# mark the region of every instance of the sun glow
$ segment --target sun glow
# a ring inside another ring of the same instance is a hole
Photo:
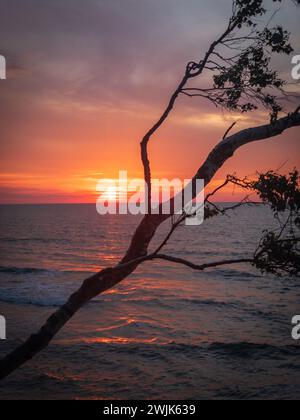
[[[109,201],[117,201],[118,197],[118,191],[117,187],[115,187],[111,186],[113,187],[108,187],[108,188],[104,194],[105,198]]]

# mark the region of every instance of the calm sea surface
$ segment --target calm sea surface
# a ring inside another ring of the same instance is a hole
[[[12,398],[133,399],[205,399],[300,398],[300,343],[291,339],[291,318],[300,312],[300,278],[278,278],[264,276],[248,265],[234,266],[200,273],[164,262],[152,262],[143,265],[117,288],[97,298],[80,311],[46,350],[0,385],[0,399]],[[0,341],[0,355],[3,355],[36,331],[56,307],[62,304],[89,274],[116,263],[125,251],[139,218],[131,216],[98,216],[93,205],[48,205],[42,206],[0,206],[0,314],[7,318],[7,341]],[[256,247],[262,230],[275,224],[268,209],[260,208],[239,209],[228,217],[216,218],[199,227],[183,227],[176,233],[166,249],[169,254],[185,258],[198,263],[228,258],[248,257]],[[161,239],[169,225],[165,224],[158,235]]]

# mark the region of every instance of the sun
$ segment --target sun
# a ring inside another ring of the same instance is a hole
[[[108,187],[105,193],[105,198],[109,201],[117,201],[118,195],[117,187],[113,186],[109,187]]]

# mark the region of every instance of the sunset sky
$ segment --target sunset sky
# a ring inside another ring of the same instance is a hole
[[[98,178],[117,178],[120,170],[127,170],[130,177],[142,177],[139,143],[143,135],[160,115],[183,73],[186,63],[191,60],[199,61],[209,45],[225,28],[231,8],[231,0],[21,0],[0,0],[0,53],[6,57],[8,65],[8,79],[0,82],[1,143],[0,158],[0,203],[29,203],[94,202]],[[241,116],[222,112],[209,103],[197,98],[191,99],[181,96],[178,101],[175,112],[151,142],[150,153],[154,178],[191,178],[216,142],[220,140],[231,122],[238,121],[236,130],[268,122],[268,116],[262,111]],[[282,173],[300,164],[299,145],[299,127],[274,140],[251,145],[238,152],[216,176],[215,185],[229,173],[253,176],[256,171],[281,168]],[[286,0],[274,23],[281,21],[292,33],[295,53],[300,54],[299,13],[291,1]],[[291,82],[291,56],[273,62],[287,81]],[[237,198],[229,191],[220,198],[233,201]]]

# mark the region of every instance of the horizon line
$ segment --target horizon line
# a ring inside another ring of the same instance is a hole
[[[45,202],[35,203],[36,202],[28,203],[1,203],[0,201],[0,206],[19,206],[31,205],[31,206],[35,205],[39,206],[46,205],[96,205],[96,202],[57,202],[49,203]],[[241,202],[239,200],[235,201],[227,200],[220,200],[216,201],[211,201],[214,203],[237,203]],[[252,202],[248,204],[264,204],[260,201],[252,201]]]

